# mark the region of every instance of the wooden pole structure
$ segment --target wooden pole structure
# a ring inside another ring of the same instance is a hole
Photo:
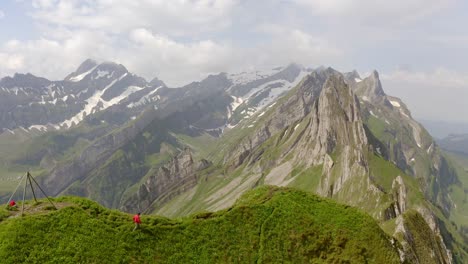
[[[21,178],[17,186],[12,194],[9,199],[7,203],[8,206],[13,197],[16,193],[20,186],[26,176],[26,174],[24,174]]]
[[[31,179],[32,177],[29,172],[28,170],[27,175],[27,176],[31,189],[35,202],[37,203],[37,199],[35,193],[32,183]]]
[[[23,191],[23,198],[22,205],[21,216],[23,216],[24,212],[25,197],[27,185],[28,182],[26,178],[25,180],[25,183]]]
[[[33,178],[30,174],[30,179],[32,179],[36,185],[40,190],[43,194],[45,196],[55,209],[57,209],[55,205],[43,190],[34,178],[34,176]]]

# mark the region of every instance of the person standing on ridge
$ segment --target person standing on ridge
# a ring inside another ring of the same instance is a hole
[[[133,221],[135,224],[135,228],[132,230],[134,231],[138,228],[139,228],[141,223],[140,214],[142,213],[139,213],[133,216]]]

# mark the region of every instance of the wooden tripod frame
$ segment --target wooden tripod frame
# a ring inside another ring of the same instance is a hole
[[[22,202],[21,215],[25,214],[24,213],[24,208],[26,192],[28,184],[28,182],[35,201],[37,204],[37,199],[33,184],[34,183],[37,187],[48,200],[51,205],[56,209],[57,209],[55,205],[40,186],[37,182],[32,176],[29,171],[21,178],[21,179],[18,185],[8,201],[7,205],[8,204],[9,204],[15,194],[23,181],[24,181],[24,187],[23,191]]]

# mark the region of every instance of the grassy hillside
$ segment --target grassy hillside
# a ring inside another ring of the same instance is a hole
[[[140,230],[132,232],[131,216],[117,211],[108,210],[89,200],[78,198],[65,197],[56,200],[62,209],[54,211],[47,207],[37,210],[41,205],[26,206],[32,212],[23,217],[13,217],[17,212],[0,211],[0,257],[3,263],[37,262],[76,263],[80,262],[93,263],[248,263],[292,262],[297,263],[311,262],[318,263],[399,263],[399,258],[395,248],[390,244],[389,239],[371,217],[353,208],[297,190],[272,187],[262,187],[245,194],[232,208],[214,213],[202,213],[189,217],[175,220],[159,217],[142,217],[143,225]]]

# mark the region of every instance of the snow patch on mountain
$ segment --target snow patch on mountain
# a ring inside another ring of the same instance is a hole
[[[127,108],[132,108],[136,107],[152,102],[160,99],[160,96],[158,95],[153,95],[163,86],[159,86],[152,91],[146,95],[140,98],[137,102],[133,102],[127,105]]]
[[[83,73],[76,76],[74,76],[70,78],[69,77],[69,81],[75,82],[79,82],[80,81],[85,77],[95,70],[98,66],[97,64],[96,66],[95,66],[89,70]]]
[[[97,90],[91,97],[86,100],[85,99],[86,104],[84,109],[82,110],[77,114],[71,118],[60,123],[60,126],[64,126],[68,128],[70,128],[73,124],[77,124],[82,121],[84,117],[93,113],[94,108],[97,107],[100,102],[103,103],[103,107],[100,109],[102,110],[110,106],[112,104],[106,103],[108,104],[104,104],[105,100],[102,99],[102,95],[106,92],[106,90],[113,86],[115,83],[123,79],[127,74],[128,73],[124,73],[122,76],[117,79],[114,80],[102,90]]]
[[[107,108],[111,106],[120,102],[121,100],[126,98],[131,94],[135,92],[139,91],[143,89],[143,87],[133,86],[129,86],[123,93],[118,96],[113,98],[109,101],[103,101],[104,105],[103,109]]]
[[[431,143],[431,144],[427,150],[427,152],[429,155],[432,151],[434,146],[434,143]]]
[[[395,107],[401,107],[400,103],[397,101],[389,100],[391,104]]]
[[[3,133],[6,133],[7,132],[13,135],[15,134],[15,132],[9,129],[4,129]]]
[[[115,72],[112,72],[112,75],[109,76],[110,72],[108,71],[104,71],[98,70],[96,74],[96,77],[93,77],[93,79],[99,79],[107,76],[107,78],[110,78],[113,74]]]
[[[231,110],[234,111],[236,110],[238,106],[239,106],[244,102],[242,98],[239,97],[231,96],[233,99],[234,100],[231,104]]]
[[[253,89],[244,97],[244,101],[248,100],[253,97],[260,92],[267,90],[265,89],[270,89],[268,96],[260,101],[254,111],[258,111],[271,104],[280,96],[286,92],[290,90],[299,84],[299,83],[305,76],[309,74],[307,71],[301,71],[292,83],[285,80],[275,80],[264,84],[258,87]],[[282,83],[281,87],[269,88],[270,85],[277,85]]]
[[[228,79],[233,83],[233,87],[235,85],[246,84],[256,80],[266,78],[280,71],[282,69],[278,68],[275,68],[275,69],[259,71],[260,70],[248,72],[235,73],[233,74],[228,74]]]
[[[47,127],[43,125],[33,125],[29,127],[28,130],[37,129],[35,130],[43,131],[47,131]]]

